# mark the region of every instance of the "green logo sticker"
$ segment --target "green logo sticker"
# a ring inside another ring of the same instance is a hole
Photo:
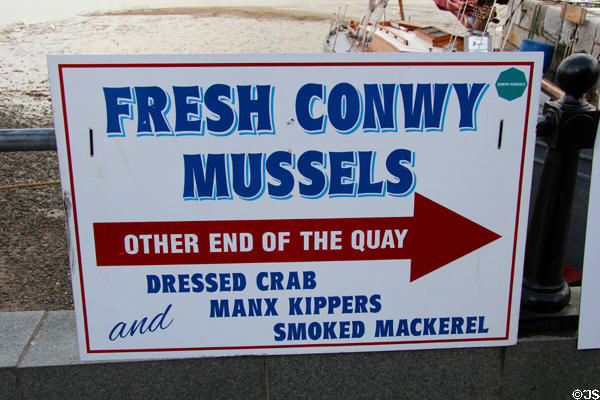
[[[497,90],[498,96],[507,100],[510,101],[514,100],[522,96],[527,86],[527,82],[525,73],[513,67],[500,73],[495,85]]]

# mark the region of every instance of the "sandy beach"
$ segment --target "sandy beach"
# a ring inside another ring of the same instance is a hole
[[[35,0],[26,2],[3,2],[0,10],[0,129],[17,128],[52,127],[53,123],[45,57],[50,54],[162,54],[269,53],[302,53],[321,52],[332,14],[347,7],[347,18],[358,17],[366,10],[366,1],[354,0],[343,3],[332,0],[321,0],[309,2],[275,0],[247,1],[236,0],[191,2],[170,0],[132,1],[106,0],[63,0],[54,2]],[[52,182],[59,179],[56,152],[0,153],[0,303],[0,311],[71,309],[72,303],[65,223],[60,186]],[[428,25],[434,24],[449,30],[463,30],[450,14],[437,11],[434,3],[426,0],[404,1],[407,19],[414,23]],[[386,15],[388,19],[398,19],[398,4],[391,2]],[[39,182],[44,185],[16,189],[10,185]]]

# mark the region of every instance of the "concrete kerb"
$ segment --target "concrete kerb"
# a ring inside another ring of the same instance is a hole
[[[566,398],[577,388],[592,388],[600,373],[600,350],[576,351],[576,338],[539,336],[520,339],[517,346],[509,347],[311,355],[230,357],[126,362],[79,362],[74,311],[62,311],[36,312],[0,313],[0,397],[4,399],[127,398],[162,399],[166,398],[223,399],[410,398]]]

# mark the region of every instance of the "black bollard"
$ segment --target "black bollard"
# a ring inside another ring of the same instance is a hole
[[[548,145],[534,209],[530,222],[527,237],[521,305],[527,310],[537,312],[557,312],[569,303],[570,290],[562,275],[579,157],[579,151],[584,148],[593,148],[600,112],[597,108],[587,103],[583,96],[596,85],[600,76],[600,67],[596,58],[583,54],[575,54],[565,59],[559,66],[557,72],[557,83],[566,93],[562,99],[544,104],[543,116],[538,120],[537,133]]]

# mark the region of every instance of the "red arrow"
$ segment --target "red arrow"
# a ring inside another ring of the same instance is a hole
[[[450,210],[415,192],[415,208],[414,215],[418,222],[415,226],[414,233],[408,240],[414,240],[412,244],[414,251],[412,258],[410,280],[411,282],[436,270],[500,238],[501,236]]]
[[[223,264],[228,263],[306,262],[402,259],[412,259],[410,280],[413,281],[499,238],[497,234],[430,200],[415,192],[415,209],[413,217],[273,220],[147,222],[93,223],[97,265],[106,266]],[[283,247],[272,250],[263,248],[263,237],[272,234],[271,238],[277,236],[281,232],[288,233]],[[243,249],[239,239],[242,233],[247,237],[252,236],[252,249]],[[210,235],[214,235],[211,247]]]

